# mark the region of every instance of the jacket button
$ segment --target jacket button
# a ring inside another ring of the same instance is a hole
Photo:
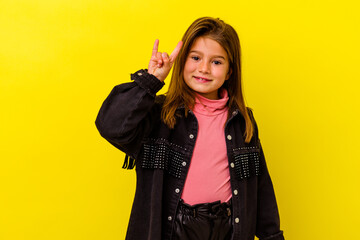
[[[175,191],[177,193],[181,192],[180,191],[180,189],[176,188]]]
[[[231,135],[227,135],[227,139],[230,140],[232,140],[232,136]]]
[[[190,139],[193,139],[194,137],[193,133],[192,135],[191,133],[189,136]]]
[[[237,195],[238,194],[238,190],[235,189],[234,191],[234,195]]]
[[[237,111],[233,111],[232,114],[234,117],[237,113]]]
[[[139,71],[138,76],[142,76],[142,73],[140,72]]]
[[[186,162],[184,162],[186,161],[182,162],[182,166],[186,167],[184,166],[186,166]]]
[[[239,218],[235,218],[235,223],[239,223]]]
[[[231,162],[230,165],[231,168],[234,168],[235,166],[233,162]]]
[[[168,220],[171,221],[172,220],[172,216],[168,216]]]

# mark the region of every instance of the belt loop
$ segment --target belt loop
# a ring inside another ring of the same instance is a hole
[[[227,215],[230,216],[231,216],[231,211],[229,207],[227,209]]]
[[[195,208],[193,208],[193,213],[194,217],[197,217],[197,209]]]

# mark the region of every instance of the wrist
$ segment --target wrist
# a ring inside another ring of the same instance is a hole
[[[152,74],[149,73],[147,69],[142,69],[132,74],[131,75],[131,79],[135,81],[138,85],[147,91],[150,95],[155,96],[158,91],[164,86],[164,82],[162,81]]]
[[[145,69],[149,74],[157,78],[159,81],[164,82],[164,80],[160,75],[155,73],[156,72],[150,71],[152,70]]]
[[[152,75],[158,79],[159,81],[164,82],[164,78],[163,80],[159,75],[155,74],[150,74]]]

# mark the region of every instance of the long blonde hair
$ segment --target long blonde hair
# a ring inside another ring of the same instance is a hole
[[[194,107],[195,97],[193,90],[187,86],[182,75],[187,57],[192,45],[197,38],[201,36],[210,38],[218,42],[225,50],[229,59],[229,66],[232,71],[229,79],[224,83],[222,87],[227,89],[229,97],[228,105],[229,109],[233,109],[238,108],[245,119],[246,128],[244,134],[245,142],[249,143],[253,135],[253,131],[254,127],[246,106],[245,105],[242,89],[241,72],[241,53],[240,42],[237,34],[233,27],[218,18],[206,17],[202,17],[194,21],[187,30],[182,38],[183,44],[178,56],[174,62],[172,76],[170,84],[164,103],[161,115],[162,120],[168,127],[173,128],[176,123],[176,111],[178,107],[183,106],[185,107],[185,116],[187,116],[188,111]]]

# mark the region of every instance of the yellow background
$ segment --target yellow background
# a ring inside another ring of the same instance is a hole
[[[147,68],[154,40],[160,38],[159,51],[171,52],[189,25],[197,18],[203,16],[219,17],[234,26],[240,36],[243,53],[243,72],[246,101],[253,108],[269,168],[274,184],[281,217],[281,226],[288,240],[322,239],[333,240],[359,238],[358,232],[360,208],[359,119],[359,67],[360,59],[359,6],[356,1],[264,0],[255,1],[133,0],[129,1],[75,0],[0,0],[0,240],[7,240],[75,240],[124,239],[135,188],[135,172],[121,169],[124,155],[100,137],[94,123],[98,111],[104,99],[115,85],[129,81],[130,74],[141,68]]]

